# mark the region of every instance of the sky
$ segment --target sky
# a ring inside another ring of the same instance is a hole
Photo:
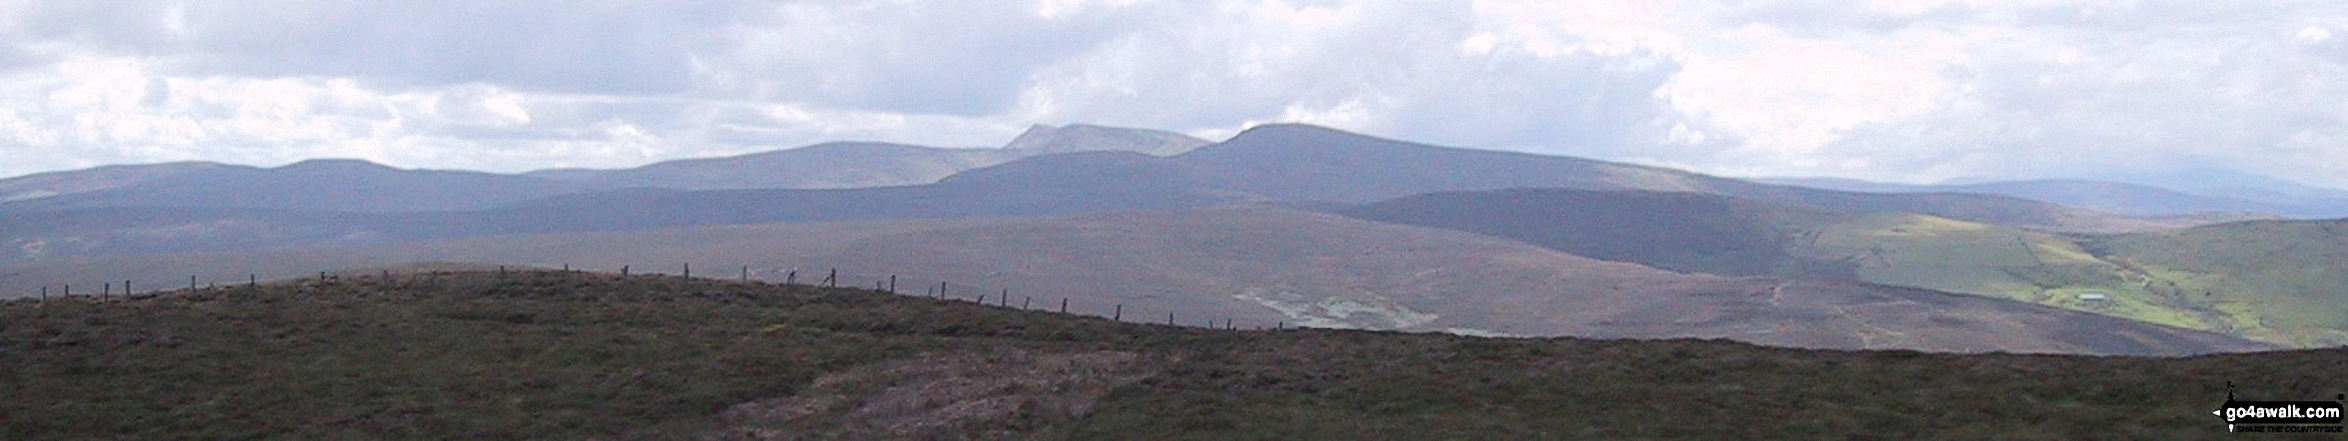
[[[403,167],[511,172],[554,167],[629,167],[661,160],[749,153],[844,139],[954,146],[999,146],[1032,124],[1086,123],[1172,130],[1214,140],[1266,123],[1300,122],[1425,143],[1621,160],[1733,176],[1827,176],[1914,183],[1956,180],[2162,176],[2232,170],[2333,187],[2348,185],[2348,79],[2348,1],[2083,0],[1497,1],[1248,1],[1244,0],[834,1],[675,0],[326,2],[284,1],[0,0],[0,177],[111,164],[201,160],[270,166],[311,158],[358,158]]]

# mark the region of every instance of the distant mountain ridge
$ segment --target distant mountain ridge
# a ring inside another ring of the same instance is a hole
[[[125,179],[114,185],[0,204],[0,211],[52,211],[85,208],[120,208],[125,207],[238,208],[333,212],[429,212],[478,209],[577,191],[559,183],[523,176],[468,171],[406,170],[354,159],[320,159],[271,168],[198,163],[142,168],[131,167],[73,172],[80,179],[103,179],[107,175],[133,170],[164,170]]]
[[[337,212],[422,212],[476,210],[537,198],[631,188],[694,190],[776,189],[850,189],[928,184],[960,172],[1033,156],[1075,152],[1130,151],[1163,155],[1193,149],[1208,142],[1169,132],[1078,124],[1065,127],[1037,126],[1005,148],[946,148],[871,142],[829,142],[801,147],[727,157],[671,160],[628,169],[554,169],[515,174],[441,170],[401,169],[354,159],[318,159],[269,168],[201,162],[109,166],[0,179],[0,212],[50,211],[93,208],[194,207]]]
[[[181,180],[0,204],[0,213],[58,212],[11,226],[0,244],[22,248],[8,259],[44,259],[159,248],[135,243],[175,243],[163,249],[202,250],[207,240],[225,246],[211,251],[421,240],[485,235],[638,230],[711,225],[843,220],[1060,215],[1123,211],[1176,210],[1243,204],[1337,207],[1436,192],[1528,188],[1675,191],[1720,195],[1837,212],[1912,212],[1972,221],[2057,231],[2108,232],[2142,231],[2205,223],[2194,219],[2137,219],[2009,197],[1963,194],[1868,194],[1761,184],[1682,171],[1577,158],[1474,150],[1401,142],[1304,125],[1265,125],[1241,133],[1231,139],[1167,158],[1119,150],[1037,155],[956,173],[931,184],[819,190],[770,188],[695,190],[637,187],[603,191],[571,181],[512,175],[404,170],[356,162],[318,162],[267,170],[231,167],[187,176],[242,176],[219,183]],[[845,150],[937,152],[949,150],[869,144],[835,144],[799,155]],[[715,170],[792,154],[788,151],[677,167]],[[222,236],[239,230],[303,232],[262,235],[283,240],[258,242]],[[108,216],[65,213],[82,209],[109,209]],[[339,170],[352,175],[330,180],[318,170]],[[50,219],[87,219],[99,224],[76,225]],[[690,178],[737,175],[683,173]],[[249,211],[188,211],[193,207]]]
[[[2132,216],[2172,216],[2217,213],[2241,213],[2279,215],[2308,218],[2348,217],[2348,193],[2329,192],[2311,187],[2302,187],[2292,192],[2271,192],[2241,188],[2225,189],[2182,190],[2150,185],[2111,181],[2068,179],[2028,180],[1926,185],[1887,183],[1841,178],[1753,178],[1759,182],[1848,191],[1884,193],[1972,193],[2010,196]]]
[[[1212,142],[1172,132],[1153,130],[1109,127],[1085,124],[1072,124],[1064,126],[1053,126],[1036,124],[1004,146],[1005,150],[1051,153],[1065,153],[1095,151],[1127,151],[1159,156],[1170,156],[1185,153],[1213,143]]]
[[[629,169],[609,170],[562,169],[531,172],[527,175],[564,181],[590,189],[653,188],[700,190],[775,188],[802,189],[841,189],[925,184],[967,169],[991,166],[1030,155],[1026,152],[992,148],[944,148],[885,143],[831,142],[797,148],[726,157],[666,161]]]

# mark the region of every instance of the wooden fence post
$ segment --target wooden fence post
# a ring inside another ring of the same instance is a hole
[[[892,274],[888,280],[887,291],[891,294],[897,294],[897,276]]]
[[[689,262],[683,264],[682,277],[687,279],[691,278],[690,266]]]
[[[629,271],[630,267],[624,264],[620,272],[620,277],[624,278],[628,276]]]
[[[1020,309],[1025,310],[1029,310],[1032,302],[1032,296],[1024,296],[1022,306]]]
[[[740,281],[744,283],[748,283],[748,269],[747,265],[741,266],[741,272]]]
[[[794,268],[787,271],[786,281],[786,285],[794,285],[796,276],[796,269]]]
[[[1007,288],[1004,288],[1001,293],[999,300],[999,306],[1008,308],[1008,292]]]
[[[189,279],[190,281],[189,287],[189,291],[192,292],[197,290],[197,276],[191,275]]]
[[[1113,321],[1121,321],[1122,304],[1117,304],[1112,317]]]
[[[1167,322],[1169,326],[1175,326],[1175,313],[1169,311],[1168,316],[1168,320]]]

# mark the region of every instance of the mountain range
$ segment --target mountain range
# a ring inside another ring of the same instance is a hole
[[[2238,268],[2169,262],[2136,240],[2228,228],[2316,241],[2336,239],[2329,228],[2244,228],[2281,222],[2243,206],[2191,213],[2079,207],[1991,191],[1850,191],[1740,180],[1664,168],[1576,158],[1425,145],[1302,125],[1273,124],[1214,143],[1168,132],[1083,125],[1037,126],[1002,148],[942,148],[876,143],[834,143],[723,158],[679,160],[620,170],[552,170],[515,174],[399,169],[349,160],[311,161],[273,168],[194,163],[107,167],[2,179],[0,294],[18,297],[70,283],[80,289],[119,280],[229,282],[435,261],[646,271],[700,263],[772,279],[779,271],[841,268],[853,283],[899,280],[975,294],[991,288],[1027,295],[1110,302],[1183,316],[1218,317],[1322,326],[1527,336],[1706,337],[1803,347],[2124,354],[2180,354],[2343,343],[2348,321],[2270,311],[2246,301],[2220,304],[2154,301],[2177,290],[2112,290],[2109,302],[2088,304],[2062,296],[2122,282],[2162,286],[2190,270],[2213,292],[2273,282]],[[1983,249],[1994,238],[2125,269],[2100,273],[2052,264],[2023,268],[2008,260],[1983,259],[1962,268],[1914,269],[1904,253]],[[2260,260],[2290,265],[2278,271],[2339,272],[2328,258]],[[2302,310],[2337,297],[2309,286],[2280,296]],[[2041,287],[2023,296],[2002,278],[1901,276],[2012,273]],[[2113,283],[2050,279],[2073,272]],[[2226,319],[2175,320],[2184,313]],[[2231,198],[2178,206],[2215,206]]]

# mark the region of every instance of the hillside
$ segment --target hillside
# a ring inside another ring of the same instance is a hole
[[[1809,238],[1826,225],[1853,216],[1699,193],[1636,191],[1594,191],[1559,189],[1516,189],[1479,192],[1444,192],[1409,197],[1339,210],[1345,216],[1378,221],[1452,229],[1514,239],[1568,253],[1606,260],[1631,262],[1674,271],[1739,276],[1845,273],[1848,269],[1795,256],[1795,243]]]
[[[1340,210],[1343,215],[1371,220],[1458,230],[1512,239],[1573,254],[1681,271],[1728,275],[1774,275],[1804,280],[1855,281],[2013,300],[2164,325],[2217,332],[2299,347],[2324,347],[2348,343],[2348,316],[2341,313],[2338,287],[2348,285],[2339,268],[2348,268],[2348,240],[2339,221],[2246,222],[2113,237],[2067,235],[1908,213],[1849,214],[1692,193],[1519,189],[1428,194]]]
[[[31,212],[99,208],[228,208],[320,212],[428,212],[477,209],[573,192],[574,188],[558,182],[529,177],[478,172],[399,169],[358,160],[311,160],[273,168],[220,165],[171,167],[153,166],[166,171],[113,185],[100,186],[63,197],[35,198],[0,204],[0,212]]]
[[[228,165],[209,162],[173,162],[169,163],[131,165],[111,165],[78,170],[50,172],[0,179],[0,203],[20,201],[125,187],[184,174],[205,172]]]
[[[532,175],[554,178],[597,189],[642,187],[690,190],[775,188],[784,189],[839,189],[927,184],[964,170],[994,165],[1023,157],[1029,153],[992,148],[943,148],[884,143],[834,142],[781,150],[726,157],[666,161],[629,169],[599,170],[539,171]]]
[[[1808,251],[1818,258],[1854,262],[1861,281],[2004,298],[2187,328],[2207,330],[2299,347],[2325,347],[2348,344],[2348,316],[2342,312],[2340,287],[2348,284],[2340,269],[2348,267],[2348,236],[2340,221],[2254,221],[2121,236],[2067,236],[1917,215],[1879,215],[1828,227]],[[2082,298],[2091,294],[2105,296],[2105,301]]]
[[[896,276],[909,293],[948,283],[948,292],[968,296],[1009,292],[1023,300],[1072,298],[1081,313],[1111,317],[1115,303],[1130,311],[1177,312],[1180,319],[1230,319],[1245,323],[1302,323],[1316,326],[1541,336],[1732,338],[1771,346],[2120,354],[2183,354],[2263,348],[2246,341],[2007,301],[1873,285],[1683,274],[1571,255],[1502,239],[1440,229],[1385,224],[1294,210],[1257,208],[1103,214],[1059,217],[776,224],[628,232],[492,237],[393,245],[225,254],[171,255],[0,266],[0,294],[31,295],[43,286],[76,285],[78,293],[111,281],[240,281],[250,274],[273,278],[405,262],[458,261],[676,273],[692,263],[704,274],[784,280],[795,267],[802,282],[835,267],[851,285],[870,286]]]
[[[1982,222],[2056,231],[2108,233],[2156,230],[2208,223],[2213,220],[2194,218],[2139,219],[2006,196],[1951,193],[1888,194],[1848,192],[1758,183],[1670,169],[1559,156],[1453,148],[1389,140],[1307,125],[1262,125],[1241,133],[1229,140],[1172,158],[1178,161],[1224,174],[1220,185],[1282,200],[1362,204],[1434,192],[1479,191],[1518,188],[1559,188],[1589,190],[1639,190],[1703,193],[1832,211],[1858,213],[1909,212]]]
[[[1755,181],[1845,191],[1884,193],[1935,193],[1956,192],[2003,195],[2131,216],[2168,216],[2212,212],[2245,212],[2284,213],[2290,211],[2290,207],[2235,198],[2199,195],[2155,186],[2105,181],[2081,180],[2039,180],[1986,182],[1966,184],[1916,185],[1881,183],[1857,180],[1822,178],[1760,178]]]
[[[2273,341],[2285,341],[2314,346],[2348,345],[2348,297],[2348,247],[2348,220],[2268,221],[2222,224],[2181,230],[2102,238],[2085,244],[2105,259],[2148,275],[2145,289],[2223,316],[2239,333]]]
[[[514,271],[316,278],[143,298],[19,300],[0,305],[0,389],[0,437],[19,440],[115,438],[703,439],[1342,439],[1759,438],[2036,439],[2220,437],[2226,428],[2209,412],[2235,383],[2242,397],[2315,400],[2348,388],[2336,374],[2348,351],[2316,350],[2178,358],[2147,358],[1776,349],[1719,341],[1663,340],[1505,339],[1327,330],[1218,330],[1127,322],[864,291],[589,273]]]

